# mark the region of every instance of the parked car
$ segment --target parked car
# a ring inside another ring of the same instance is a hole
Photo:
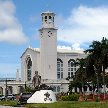
[[[9,94],[6,96],[7,100],[14,100],[15,98],[16,97],[12,94]]]
[[[6,97],[4,95],[0,95],[0,100],[3,101],[1,100],[6,100]]]
[[[19,100],[20,104],[26,104],[28,99],[32,96],[33,93],[29,92],[25,93],[21,93]]]

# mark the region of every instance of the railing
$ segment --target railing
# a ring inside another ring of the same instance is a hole
[[[6,81],[16,81],[16,78],[0,78],[0,82],[8,80]],[[20,77],[19,82],[21,79]]]

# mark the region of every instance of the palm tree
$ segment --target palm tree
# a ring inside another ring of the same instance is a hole
[[[82,94],[83,91],[85,79],[85,67],[84,69],[85,63],[85,59],[83,58],[79,59],[78,57],[76,61],[75,60],[75,65],[80,67],[78,69],[75,73],[75,76],[73,77],[73,81],[70,82],[69,87],[69,91],[72,92],[72,89],[75,88],[75,92],[77,92],[77,88],[79,88],[79,92],[81,92]]]
[[[76,63],[76,65],[80,66],[79,67],[75,74],[75,80],[81,82],[82,86],[82,90],[81,90],[84,94],[84,85],[86,84],[84,84],[86,81],[86,74],[85,61],[87,59],[81,58],[82,59],[77,58]]]
[[[102,72],[103,72],[103,77],[105,74],[105,68],[107,68],[108,66],[108,39],[104,38],[100,41],[102,42],[97,41],[93,41],[91,45],[89,46],[91,47],[84,52],[88,53],[87,62],[87,67],[88,71],[87,72],[91,74],[91,76],[96,74],[98,79],[100,77]],[[103,83],[105,83],[105,79],[103,79]]]
[[[108,39],[104,38],[100,41],[102,42],[97,41],[93,41],[91,45],[89,46],[91,47],[84,52],[88,53],[88,57],[87,58],[90,66],[91,64],[93,67],[93,65],[98,69],[98,73],[99,75],[102,71],[102,67],[103,65],[103,70],[104,72],[106,67],[107,69],[108,65]]]

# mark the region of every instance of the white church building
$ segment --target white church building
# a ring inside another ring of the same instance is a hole
[[[71,49],[72,50],[64,49],[57,49],[57,29],[54,24],[55,22],[55,14],[52,12],[47,11],[49,12],[44,12],[41,14],[42,20],[42,25],[40,29],[39,30],[40,44],[40,48],[32,48],[30,47],[25,50],[21,57],[21,80],[20,82],[16,77],[17,81],[13,81],[15,83],[12,83],[12,81],[6,83],[8,83],[8,86],[11,86],[11,93],[16,94],[18,94],[20,91],[23,86],[24,88],[25,82],[27,86],[31,87],[33,86],[32,83],[33,76],[35,75],[35,71],[39,71],[38,72],[41,77],[41,83],[43,84],[47,84],[47,85],[52,87],[55,93],[62,92],[66,92],[68,91],[68,87],[69,81],[65,79],[68,77],[72,78],[78,68],[79,67],[75,65],[75,60],[78,58],[85,58],[86,56],[83,51],[79,50],[75,50]],[[1,81],[0,84],[4,84],[4,86],[2,85],[3,94],[5,94],[5,82],[3,83]],[[18,75],[17,76],[18,78]]]
[[[32,79],[35,74],[35,71],[39,71],[38,72],[42,79],[41,83],[44,83],[48,85],[53,87],[55,93],[56,92],[67,92],[68,90],[68,85],[69,81],[65,79],[68,77],[72,77],[75,73],[78,67],[74,63],[77,58],[85,58],[86,56],[83,51],[70,50],[62,49],[57,49],[57,29],[54,24],[55,14],[51,12],[48,11],[41,14],[42,18],[42,26],[39,30],[40,44],[40,48],[27,48],[25,52],[22,54],[21,59],[21,63],[22,69],[21,67],[22,77],[22,81],[28,83],[26,84],[30,84],[32,83]]]

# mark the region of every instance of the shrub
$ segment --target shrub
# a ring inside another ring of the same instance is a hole
[[[70,96],[62,96],[61,99],[63,101],[68,101],[69,100],[68,97]]]
[[[66,96],[62,96],[61,99],[63,101],[78,101],[79,97],[79,95],[77,94],[73,94]]]
[[[95,96],[95,102],[99,102],[100,100],[98,96]]]

